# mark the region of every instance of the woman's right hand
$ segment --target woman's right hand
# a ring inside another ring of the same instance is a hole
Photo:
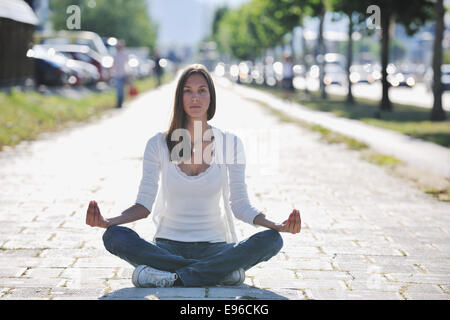
[[[100,210],[96,201],[90,201],[87,211],[86,220],[86,224],[87,224],[92,227],[95,227],[108,228],[109,224],[109,221],[102,216],[100,212]]]

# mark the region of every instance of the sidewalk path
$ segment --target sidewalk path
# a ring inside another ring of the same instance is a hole
[[[295,235],[283,234],[284,246],[276,257],[249,270],[244,285],[237,287],[219,287],[142,289],[134,288],[130,279],[133,269],[130,265],[111,255],[103,247],[101,238],[103,230],[85,225],[85,213],[89,200],[96,199],[103,214],[108,217],[117,215],[134,203],[141,175],[142,157],[147,139],[168,126],[174,90],[174,83],[142,95],[121,110],[113,110],[101,119],[60,133],[45,135],[39,140],[0,153],[0,299],[299,299],[450,299],[450,235],[450,204],[437,201],[401,180],[387,174],[384,169],[359,159],[358,153],[339,145],[330,145],[321,141],[318,134],[290,124],[282,123],[255,104],[243,99],[229,88],[217,87],[217,113],[211,124],[231,131],[256,134],[259,154],[271,159],[268,169],[254,164],[248,165],[247,176],[248,191],[252,204],[276,221],[284,220],[293,207],[300,209],[302,216],[302,233]],[[150,240],[155,230],[150,218],[127,225]],[[237,230],[241,239],[259,230],[238,221]]]

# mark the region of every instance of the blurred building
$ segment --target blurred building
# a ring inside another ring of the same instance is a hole
[[[39,22],[37,17],[30,6],[24,0],[2,0],[0,3],[0,86],[8,86],[22,84],[29,78],[33,78],[34,72],[34,66],[32,62],[26,55],[27,51],[32,45],[34,31]]]

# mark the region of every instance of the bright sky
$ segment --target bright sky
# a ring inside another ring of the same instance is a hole
[[[248,0],[158,0],[149,0],[149,10],[152,17],[159,25],[158,42],[162,47],[174,45],[179,46],[196,44],[200,39],[210,32],[210,23],[212,19],[215,8],[226,3],[230,8],[237,7],[243,3],[250,1]]]
[[[228,7],[236,7],[243,3],[250,1],[251,0],[200,0],[200,2],[212,4],[216,5],[227,4],[230,6]]]

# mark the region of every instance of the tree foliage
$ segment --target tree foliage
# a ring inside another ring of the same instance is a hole
[[[292,31],[294,27],[300,24],[303,16],[303,12],[301,6],[304,0],[252,0],[236,9],[229,10],[222,14],[216,12],[216,17],[220,16],[213,29],[213,37],[218,43],[220,50],[240,59],[250,59],[260,56],[265,49],[281,44],[284,35]]]

